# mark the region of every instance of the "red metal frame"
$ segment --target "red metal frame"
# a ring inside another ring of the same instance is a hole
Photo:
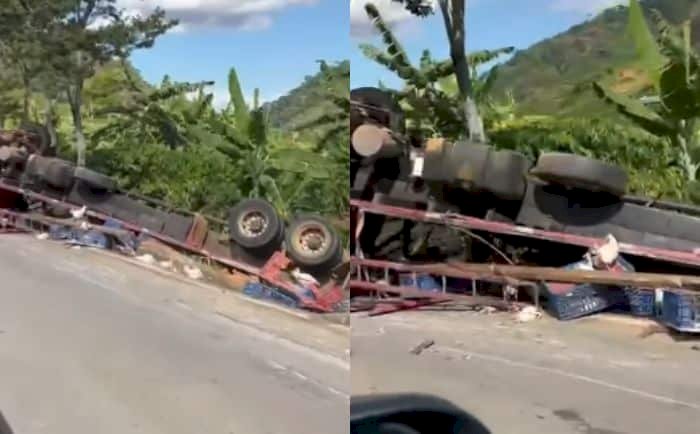
[[[357,200],[351,200],[351,206],[366,212],[410,220],[447,225],[461,228],[543,240],[589,248],[596,247],[602,244],[604,240],[597,238],[543,230],[501,222],[490,221],[468,216],[432,212],[398,207]],[[627,243],[619,243],[620,252],[634,256],[638,256],[685,265],[700,267],[700,256],[695,253],[641,246]]]
[[[333,282],[327,287],[321,288],[315,285],[310,285],[307,287],[301,287],[290,282],[283,277],[283,271],[288,269],[292,262],[283,252],[277,251],[272,256],[260,270],[259,277],[268,282],[274,282],[274,286],[295,295],[307,309],[325,312],[329,312],[333,311],[335,305],[343,300],[343,290],[337,283]],[[306,290],[310,291],[314,297],[308,297]]]

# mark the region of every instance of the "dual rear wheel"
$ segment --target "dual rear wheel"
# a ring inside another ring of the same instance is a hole
[[[284,247],[289,258],[300,268],[313,271],[332,268],[342,260],[342,242],[336,230],[323,218],[313,215],[301,215],[294,219],[286,229],[282,219],[270,203],[260,199],[246,199],[233,206],[229,213],[229,228],[231,239],[248,252],[259,257],[268,256]]]

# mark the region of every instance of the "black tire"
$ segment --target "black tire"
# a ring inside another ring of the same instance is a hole
[[[286,249],[288,257],[299,267],[309,269],[332,268],[342,261],[342,247],[339,235],[329,223],[321,217],[310,215],[297,217],[289,226],[286,238]],[[309,236],[314,236],[322,242],[320,247],[309,246]]]
[[[533,163],[524,155],[518,152],[505,150],[496,152],[495,148],[490,154],[486,163],[482,188],[500,199],[507,200],[520,200],[524,197],[527,185],[526,178],[528,172]]]
[[[49,161],[47,166],[43,172],[42,177],[45,182],[51,186],[63,190],[69,190],[73,183],[75,167],[65,161],[57,159],[53,159]]]
[[[628,177],[625,171],[618,166],[578,155],[563,153],[542,153],[539,158],[536,166],[530,173],[546,182],[584,190],[606,192],[621,197],[626,193]]]
[[[76,167],[74,174],[75,178],[96,189],[112,192],[117,190],[117,184],[112,178],[84,167]]]
[[[364,105],[375,107],[384,111],[378,111],[375,113],[368,113],[371,118],[395,132],[403,133],[405,130],[405,114],[397,102],[392,98],[390,94],[378,88],[372,87],[362,87],[351,90],[351,101],[360,103]],[[351,133],[363,121],[359,111],[355,109],[351,109]]]
[[[228,218],[230,236],[233,241],[240,246],[246,249],[261,249],[276,248],[277,242],[281,247],[280,234],[283,225],[281,219],[274,208],[269,202],[259,199],[247,199],[240,202],[230,209]],[[254,227],[253,224],[262,224],[262,227]]]

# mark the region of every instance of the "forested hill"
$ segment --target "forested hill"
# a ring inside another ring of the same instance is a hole
[[[632,42],[627,36],[627,7],[619,6],[607,10],[598,15],[555,36],[516,53],[502,68],[495,89],[499,94],[511,89],[518,103],[519,110],[524,113],[541,114],[582,114],[601,113],[608,109],[595,97],[590,89],[590,82],[597,80],[605,82],[614,90],[628,94],[641,94],[649,87],[649,81],[635,62],[635,51]],[[700,0],[642,0],[645,10],[658,9],[669,21],[677,23],[691,18],[693,41],[696,47],[700,44]]]
[[[321,115],[334,107],[333,102],[328,100],[326,89],[327,84],[322,73],[319,72],[312,76],[307,76],[302,84],[292,90],[287,94],[268,104],[270,126],[282,129],[289,129],[308,120],[317,118]],[[350,65],[348,60],[334,64],[328,64],[333,75],[342,79],[332,84],[335,87],[349,89],[349,74],[342,74],[343,70],[349,72]]]

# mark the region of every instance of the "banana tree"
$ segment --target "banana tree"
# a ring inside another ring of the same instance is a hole
[[[695,202],[700,202],[700,183],[698,179],[700,164],[700,58],[691,45],[690,22],[686,22],[679,26],[672,26],[656,11],[651,12],[658,30],[656,38],[648,25],[641,6],[638,0],[630,0],[629,9],[629,29],[636,45],[640,63],[644,66],[658,96],[658,104],[648,105],[637,99],[613,92],[602,83],[594,83],[594,90],[602,100],[614,106],[620,113],[645,130],[657,136],[668,138],[677,150],[681,167],[688,182],[689,198]]]
[[[451,60],[462,100],[468,135],[470,139],[479,142],[486,142],[483,122],[474,97],[470,69],[467,56],[465,54],[466,37],[465,26],[466,0],[392,0],[395,2],[402,3],[408,11],[417,16],[424,17],[434,13],[434,6],[439,6],[442,16],[449,44]]]
[[[338,171],[342,173],[347,172],[347,167],[340,169],[322,152],[315,150],[290,147],[288,137],[281,137],[279,133],[270,131],[268,113],[265,107],[260,105],[259,90],[255,89],[252,108],[246,104],[236,70],[232,69],[229,75],[229,89],[231,102],[224,112],[223,119],[216,128],[220,131],[229,130],[228,136],[231,141],[217,148],[238,168],[240,185],[243,194],[249,197],[263,197],[271,201],[283,216],[287,217],[300,208],[315,209],[319,198],[313,199],[306,208],[298,202],[316,182],[330,182]]]
[[[436,61],[428,50],[424,50],[418,66],[413,65],[401,44],[374,5],[368,4],[365,9],[373,24],[382,37],[385,47],[385,51],[369,44],[361,44],[360,48],[364,55],[389,69],[404,81],[405,87],[399,91],[384,90],[393,93],[406,113],[407,129],[413,134],[421,136],[440,136],[454,138],[465,136],[465,127],[468,123],[463,107],[464,103],[452,59]],[[468,54],[466,59],[471,71],[470,77],[472,98],[486,115],[487,123],[498,120],[504,109],[491,98],[490,93],[498,73],[498,67],[492,68],[487,74],[480,76],[477,72],[478,68],[502,56],[513,52],[514,47],[505,47],[497,49],[480,51]]]

